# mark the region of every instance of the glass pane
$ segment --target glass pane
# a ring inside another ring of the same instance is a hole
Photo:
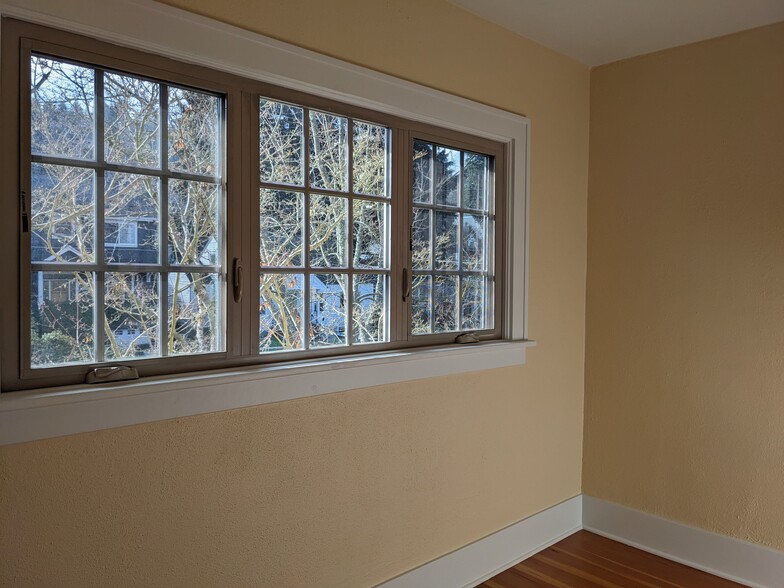
[[[440,146],[436,148],[435,165],[435,202],[440,205],[457,206],[459,201],[458,195],[459,191],[460,175],[460,151]]]
[[[355,122],[353,128],[353,189],[354,193],[381,196],[387,196],[386,182],[387,172],[387,148],[388,128],[361,122]]]
[[[169,167],[174,170],[216,176],[221,175],[219,162],[221,121],[220,116],[220,99],[215,96],[196,91],[171,86],[168,90],[168,153]]]
[[[466,152],[464,153],[463,207],[478,210],[487,211],[487,186],[488,164],[489,160],[487,156]]]
[[[31,260],[35,262],[92,262],[94,258],[95,208],[95,175],[93,170],[46,164],[31,164],[31,180],[32,190],[30,207],[31,243]]]
[[[105,161],[125,165],[136,165],[144,167],[160,168],[160,154],[159,131],[160,127],[159,84],[130,76],[108,73],[104,73]]]
[[[414,275],[412,282],[412,334],[416,335],[427,334],[431,333],[431,311],[432,277],[424,275]]]
[[[303,108],[261,98],[260,103],[260,178],[262,182],[272,182],[302,186],[304,182],[303,150],[304,146]]]
[[[105,356],[107,360],[123,358],[151,357],[160,355],[159,338],[160,329],[159,314],[159,273],[105,273],[105,289],[104,314],[108,331],[103,334],[104,340]]]
[[[354,200],[353,205],[353,268],[386,269],[386,261],[385,248],[387,242],[386,227],[387,204],[362,200]]]
[[[457,305],[458,291],[457,276],[435,276],[433,282],[433,297],[434,301],[433,320],[433,332],[445,332],[457,330]]]
[[[88,363],[95,360],[93,323],[95,282],[93,273],[54,272],[41,272],[33,271],[31,285],[31,367],[39,368],[65,364]]]
[[[300,274],[262,274],[260,284],[260,303],[259,307],[260,319],[260,353],[302,349],[304,345],[303,337],[304,293],[304,276]]]
[[[94,70],[34,55],[31,60],[31,153],[90,160],[95,160],[94,147],[95,128],[94,107]]]
[[[353,278],[353,298],[352,302],[353,322],[353,342],[357,344],[386,341],[385,312],[385,304],[387,289],[387,277],[382,274],[356,274]]]
[[[487,310],[486,299],[485,278],[481,276],[464,276],[461,280],[461,330],[466,331],[483,329],[488,328],[485,324],[486,310]]]
[[[434,229],[435,237],[435,268],[439,270],[454,270],[458,268],[458,244],[459,222],[459,214],[455,213],[436,211],[434,217],[435,225]]]
[[[304,217],[304,197],[303,193],[262,189],[260,197],[260,261],[262,266],[275,267],[299,267],[303,265],[302,249]]]
[[[220,259],[220,238],[218,217],[219,195],[219,185],[201,182],[170,179],[169,184],[169,217],[168,226],[169,232],[168,255],[169,263],[188,265],[217,265]]]
[[[484,216],[465,214],[463,216],[463,223],[461,257],[462,268],[465,270],[484,271],[485,267],[486,233]]]
[[[421,141],[415,141],[413,152],[413,201],[419,203],[432,203],[432,198],[432,145]]]
[[[310,200],[310,262],[313,267],[347,267],[347,208],[348,202],[347,198],[313,195]]]
[[[309,335],[311,347],[320,347],[338,345],[344,345],[346,341],[346,301],[347,276],[343,274],[312,274],[310,278],[310,306],[308,310],[309,320]]]
[[[169,355],[176,355],[215,352],[223,350],[220,339],[221,329],[219,314],[221,283],[219,274],[185,273],[173,273],[168,275],[168,288],[169,328],[167,345]]]
[[[159,200],[160,180],[154,177],[106,171],[105,176],[105,221],[104,226],[105,242],[104,246],[105,260],[110,263],[137,263],[154,264],[159,262]]]
[[[432,219],[432,213],[429,209],[414,208],[412,220],[412,269],[427,270],[432,268],[431,233]]]
[[[348,119],[326,113],[315,111],[310,111],[310,135],[309,139],[310,161],[310,183],[312,187],[340,191],[347,191],[348,187]]]

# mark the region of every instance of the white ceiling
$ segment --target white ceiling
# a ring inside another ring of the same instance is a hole
[[[591,66],[599,65],[638,55],[719,36],[784,20],[784,0],[448,0],[453,4],[530,39]]]

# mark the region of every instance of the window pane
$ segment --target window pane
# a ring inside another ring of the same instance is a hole
[[[262,189],[260,199],[260,261],[262,266],[275,267],[299,267],[303,265],[302,249],[304,217],[304,197],[303,193]]]
[[[457,299],[458,295],[457,276],[435,276],[433,282],[433,304],[434,308],[433,313],[433,332],[445,332],[457,330]]]
[[[106,261],[110,263],[135,263],[154,264],[159,262],[159,200],[160,180],[156,177],[112,172],[106,171],[105,176],[105,221],[104,225],[105,243],[104,248]]]
[[[170,87],[168,91],[168,151],[169,167],[174,170],[216,176],[220,175],[219,152],[221,122],[220,117],[220,99],[215,96],[182,88]]]
[[[218,311],[221,282],[219,275],[186,272],[169,274],[168,279],[169,294],[168,299],[169,316],[168,351],[169,355],[176,355],[215,352],[222,350],[220,339],[221,327]]]
[[[39,56],[31,56],[31,149],[32,153],[79,159],[94,160],[94,150],[95,124],[94,111],[94,70]]]
[[[435,167],[435,202],[440,205],[457,206],[459,201],[458,197],[460,178],[460,151],[440,146],[436,148]]]
[[[67,364],[94,362],[94,340],[93,323],[95,281],[93,273],[55,272],[32,271],[31,287],[31,367],[38,368]]]
[[[432,269],[431,232],[432,220],[432,213],[429,209],[414,208],[412,220],[412,241],[411,245],[412,253],[412,265],[413,269],[424,270]]]
[[[260,319],[260,352],[283,351],[302,349],[304,344],[303,338],[304,292],[303,288],[304,282],[304,274],[262,274],[260,284],[260,303],[259,307]]]
[[[431,333],[431,323],[432,307],[431,303],[432,293],[432,280],[431,276],[423,275],[414,275],[412,283],[412,334],[416,335],[427,334]]]
[[[387,142],[388,132],[387,128],[367,123],[355,122],[353,128],[353,189],[354,193],[381,196],[387,196],[386,184]]]
[[[336,345],[342,345],[346,343],[346,298],[347,276],[343,274],[312,274],[310,278],[310,288],[309,329],[310,346],[315,347],[320,347]]]
[[[458,247],[459,217],[458,213],[436,211],[434,216],[435,224],[435,268],[439,270],[453,270],[458,269]]]
[[[95,175],[93,170],[46,164],[32,164],[31,169],[32,194],[31,199],[31,259],[35,262],[94,262],[95,202],[94,188],[95,184]]]
[[[487,210],[487,185],[488,165],[489,159],[487,156],[466,152],[464,155],[464,160],[463,207],[478,210]]]
[[[303,109],[298,107],[261,98],[260,103],[260,176],[261,182],[272,182],[302,186],[304,182],[304,171],[303,158],[304,140]]]
[[[357,268],[380,269],[386,269],[386,262],[385,247],[387,242],[386,227],[387,204],[362,200],[353,200],[353,267]]]
[[[464,276],[461,280],[461,330],[481,330],[489,327],[485,324],[486,311],[487,309],[486,302],[486,297],[485,278],[481,276]]]
[[[159,334],[160,330],[159,307],[159,273],[105,273],[105,291],[104,314],[108,331],[103,334],[106,360],[139,357],[153,357],[159,355]]]
[[[431,144],[415,140],[413,154],[413,201],[419,203],[432,203],[432,166],[433,148]]]
[[[310,159],[310,183],[312,187],[339,191],[347,191],[348,187],[348,119],[326,113],[315,111],[310,111],[310,135],[309,139]]]
[[[385,314],[387,286],[387,277],[382,274],[358,274],[353,277],[353,342],[357,344],[386,341]]]
[[[159,141],[160,117],[159,98],[160,86],[156,83],[125,75],[104,73],[105,161],[125,165],[135,165],[152,168],[160,168],[160,145]]]
[[[463,214],[463,222],[461,260],[463,270],[468,270],[481,271],[485,269],[485,245],[487,237],[485,227],[485,217],[477,215]]]
[[[168,224],[169,234],[168,255],[170,263],[186,265],[217,265],[220,259],[220,240],[218,216],[219,198],[219,185],[202,182],[171,179],[169,183],[169,220]]]
[[[348,202],[346,198],[315,195],[310,198],[310,262],[313,267],[347,267],[347,206]]]

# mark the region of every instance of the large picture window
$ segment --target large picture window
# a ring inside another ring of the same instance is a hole
[[[4,138],[4,153],[18,163],[18,175],[4,179],[8,196],[18,184],[19,198],[5,222],[4,244],[19,251],[19,284],[3,284],[3,299],[19,308],[19,346],[3,356],[3,390],[78,383],[101,368],[132,366],[141,376],[314,358],[503,338],[504,183],[498,169],[505,159],[505,146],[492,141],[107,44],[60,31],[5,20],[3,60],[4,102],[22,112]]]

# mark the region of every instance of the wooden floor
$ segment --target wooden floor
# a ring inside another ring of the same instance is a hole
[[[610,588],[636,587],[659,588],[737,588],[741,585],[645,552],[585,531],[580,531],[480,585],[485,588],[527,588],[534,587],[589,588],[595,587]]]

